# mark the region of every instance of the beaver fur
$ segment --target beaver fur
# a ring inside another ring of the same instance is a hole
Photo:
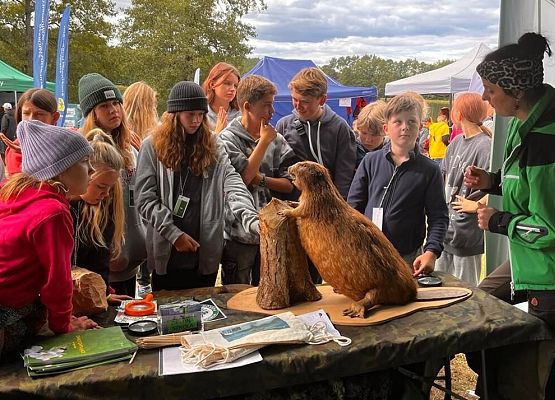
[[[355,301],[349,309],[344,310],[344,314],[353,317],[365,317],[369,309],[376,305],[399,305],[408,303],[416,299],[417,289],[416,281],[408,267],[398,252],[384,235],[368,218],[349,206],[336,189],[326,168],[315,162],[305,161],[289,167],[289,172],[293,179],[293,183],[301,192],[297,208],[280,211],[281,215],[296,218],[301,244],[325,281],[337,291]]]

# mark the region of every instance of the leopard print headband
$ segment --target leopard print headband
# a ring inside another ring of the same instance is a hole
[[[542,58],[536,58],[529,60],[524,60],[513,57],[494,61],[484,61],[479,64],[476,69],[479,75],[490,82],[496,84],[502,88],[510,91],[517,90],[526,90],[538,87],[543,84],[543,65]]]

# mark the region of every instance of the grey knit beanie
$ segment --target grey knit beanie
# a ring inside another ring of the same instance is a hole
[[[78,88],[80,105],[84,116],[86,117],[95,106],[107,100],[117,100],[121,103],[123,103],[122,95],[115,85],[109,80],[103,76],[97,73],[91,73],[84,75],[79,81]]]
[[[20,141],[22,156],[22,171],[34,177],[39,180],[47,180],[57,176],[86,156],[91,155],[93,151],[87,140],[78,132],[73,132],[68,129],[50,125],[34,120],[29,121],[22,121],[18,124],[17,131],[17,135]]]
[[[181,81],[174,85],[170,92],[170,93],[167,103],[167,112],[172,113],[183,111],[201,111],[208,112],[208,102],[205,94],[200,85],[190,81]]]

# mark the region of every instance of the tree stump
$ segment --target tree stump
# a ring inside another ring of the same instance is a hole
[[[320,300],[321,296],[311,279],[308,269],[307,256],[301,245],[295,219],[287,219],[277,213],[282,210],[292,208],[286,202],[274,198],[270,203],[260,211],[260,251],[261,255],[260,278],[256,301],[259,306],[264,309],[279,309],[288,307],[300,302]]]

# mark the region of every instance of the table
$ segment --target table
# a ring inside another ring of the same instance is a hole
[[[442,309],[420,311],[414,314],[376,326],[362,327],[338,326],[339,332],[353,340],[349,347],[339,347],[335,342],[317,346],[301,345],[268,347],[261,350],[264,361],[239,368],[204,373],[170,376],[158,376],[158,350],[139,351],[132,366],[125,363],[109,364],[56,376],[33,380],[27,376],[21,360],[0,366],[0,398],[38,398],[125,399],[160,399],[183,398],[206,399],[238,395],[353,376],[460,353],[513,345],[533,345],[555,338],[542,321],[475,288],[473,295],[467,300]],[[191,291],[158,293],[157,298],[160,303],[193,294],[197,300],[212,297],[228,316],[226,320],[215,322],[213,328],[260,318],[260,314],[240,312],[226,309],[226,302],[236,291],[245,287],[230,285],[229,287],[207,288]],[[448,275],[440,274],[446,286],[464,286],[463,283]],[[101,317],[100,323],[108,323],[115,314],[113,310]]]

